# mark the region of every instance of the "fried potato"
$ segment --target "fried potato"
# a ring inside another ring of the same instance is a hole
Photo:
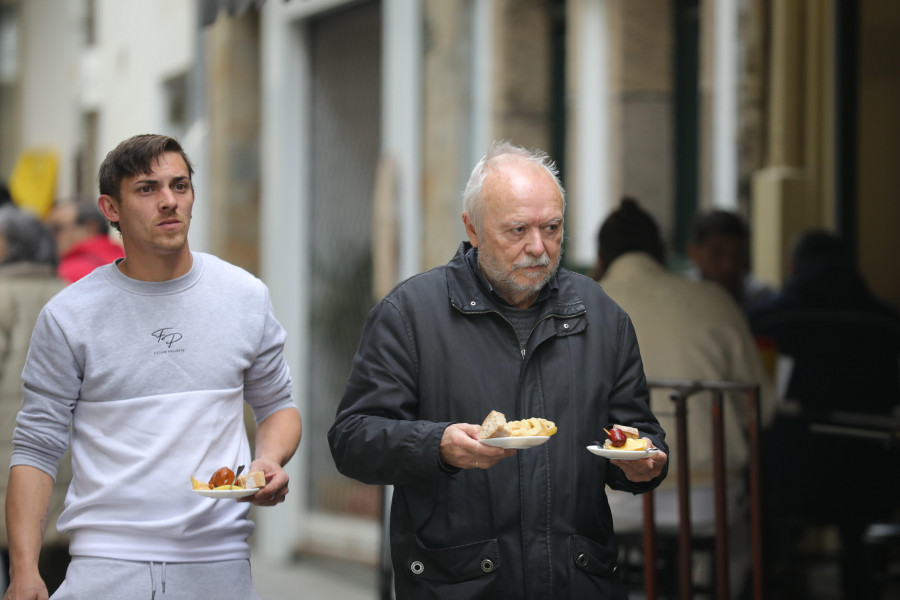
[[[193,489],[198,490],[210,490],[211,488],[208,483],[196,479],[192,474],[191,478],[191,482]]]

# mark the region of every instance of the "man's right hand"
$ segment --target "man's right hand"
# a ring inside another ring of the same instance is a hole
[[[12,576],[9,587],[4,597],[4,600],[49,600],[49,594],[46,586],[44,582],[37,573],[32,576]]]
[[[478,437],[481,429],[479,425],[462,423],[449,425],[444,431],[440,445],[440,457],[444,464],[463,469],[470,469],[474,468],[487,469],[497,464],[500,460],[515,455],[516,451],[512,449],[503,449],[489,446],[480,442]]]

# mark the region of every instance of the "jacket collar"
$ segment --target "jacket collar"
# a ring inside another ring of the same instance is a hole
[[[481,313],[499,310],[500,306],[504,301],[493,289],[481,272],[477,264],[477,250],[468,242],[462,242],[455,256],[448,264],[447,276],[449,297],[451,304],[464,313]],[[575,316],[585,311],[584,304],[567,282],[568,272],[560,268],[556,276],[540,291],[537,302],[541,305],[540,315],[553,314],[563,317]]]

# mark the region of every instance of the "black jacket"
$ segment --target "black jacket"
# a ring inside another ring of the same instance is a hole
[[[634,426],[666,452],[665,435],[648,406],[648,393],[635,333],[628,317],[593,280],[562,269],[549,285],[550,292],[525,348],[521,348],[513,326],[497,312],[498,300],[474,274],[470,244],[464,243],[450,264],[413,277],[399,285],[372,310],[364,328],[347,387],[328,437],[338,471],[363,482],[395,485],[391,519],[392,557],[398,598],[624,598],[616,570],[617,548],[604,487],[643,493],[657,486],[666,473],[650,483],[630,483],[621,470],[586,450],[613,422]],[[509,420],[539,416],[555,421],[559,432],[546,444],[519,452],[488,470],[446,471],[439,462],[439,442],[446,426],[455,422],[480,423],[491,410],[503,411]]]

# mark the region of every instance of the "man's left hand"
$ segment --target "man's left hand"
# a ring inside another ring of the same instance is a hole
[[[636,460],[631,460],[611,459],[610,462],[620,468],[625,474],[627,479],[634,482],[645,482],[650,481],[660,475],[667,461],[667,454],[661,450],[658,452],[645,458]],[[655,447],[650,439],[645,437],[648,449]]]

